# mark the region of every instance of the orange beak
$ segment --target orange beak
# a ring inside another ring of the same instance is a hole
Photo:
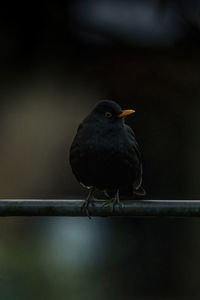
[[[135,110],[123,110],[121,114],[118,115],[119,118],[125,117],[131,114],[135,113]]]

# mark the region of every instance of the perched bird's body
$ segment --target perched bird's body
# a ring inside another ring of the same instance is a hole
[[[112,193],[116,194],[117,190],[121,194],[131,194],[141,191],[142,175],[142,167],[140,154],[134,133],[130,127],[124,123],[124,119],[123,117],[134,112],[131,110],[122,111],[121,107],[116,102],[104,100],[99,103],[80,125],[71,147],[70,152],[70,161],[72,169],[78,181],[87,187],[94,187],[100,190],[105,190],[108,194]]]

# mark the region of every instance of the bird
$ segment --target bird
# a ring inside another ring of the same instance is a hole
[[[144,196],[146,193],[142,185],[143,170],[140,150],[133,131],[124,121],[124,118],[136,112],[132,109],[122,110],[119,104],[112,100],[100,100],[95,106],[86,118],[81,122],[71,145],[69,153],[69,159],[72,171],[79,183],[89,190],[88,195],[82,207],[86,209],[87,214],[89,217],[88,205],[94,198],[95,190],[103,191],[106,197],[110,198],[114,208],[115,204],[120,203],[120,197],[137,195]]]

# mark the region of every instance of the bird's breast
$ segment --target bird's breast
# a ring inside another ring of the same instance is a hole
[[[124,153],[119,145],[114,147],[112,144],[100,145],[98,146],[95,144],[90,143],[89,145],[86,145],[79,150],[79,155],[74,158],[74,166],[75,172],[80,182],[82,182],[86,185],[91,186],[96,186],[103,189],[105,187],[110,186],[112,187],[121,183],[128,180],[132,181],[133,170],[132,172],[133,164],[129,156]]]
[[[126,136],[117,131],[104,132],[99,130],[99,132],[88,135],[89,134],[82,134],[81,137],[74,141],[71,152],[71,162],[72,168],[78,180],[88,186],[96,186],[103,189],[107,187],[111,187],[117,186],[120,184],[124,185],[128,182],[133,182],[134,178],[134,171],[137,167],[138,162],[133,150],[132,146],[126,138]]]

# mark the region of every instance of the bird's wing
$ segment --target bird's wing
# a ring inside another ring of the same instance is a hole
[[[77,129],[77,134],[79,131],[83,126],[83,125],[84,124],[80,123]]]
[[[80,134],[79,134],[80,132],[83,128],[84,127],[83,123],[84,122],[80,123],[77,129],[73,142],[71,146],[72,149],[74,145],[75,146],[77,145],[77,141],[78,135],[80,138]]]
[[[132,140],[132,144],[134,148],[134,150],[141,164],[141,155],[140,151],[139,146],[136,140],[135,135],[131,127],[127,125],[125,125],[130,139]]]
[[[140,191],[141,189],[143,190],[142,186],[141,188],[142,182],[143,169],[141,159],[141,155],[140,151],[139,146],[136,140],[135,135],[131,127],[126,124],[125,124],[129,137],[132,141],[132,145],[134,149],[134,151],[138,158],[139,162],[139,166],[137,179],[134,183],[133,186],[135,194],[136,193]]]

